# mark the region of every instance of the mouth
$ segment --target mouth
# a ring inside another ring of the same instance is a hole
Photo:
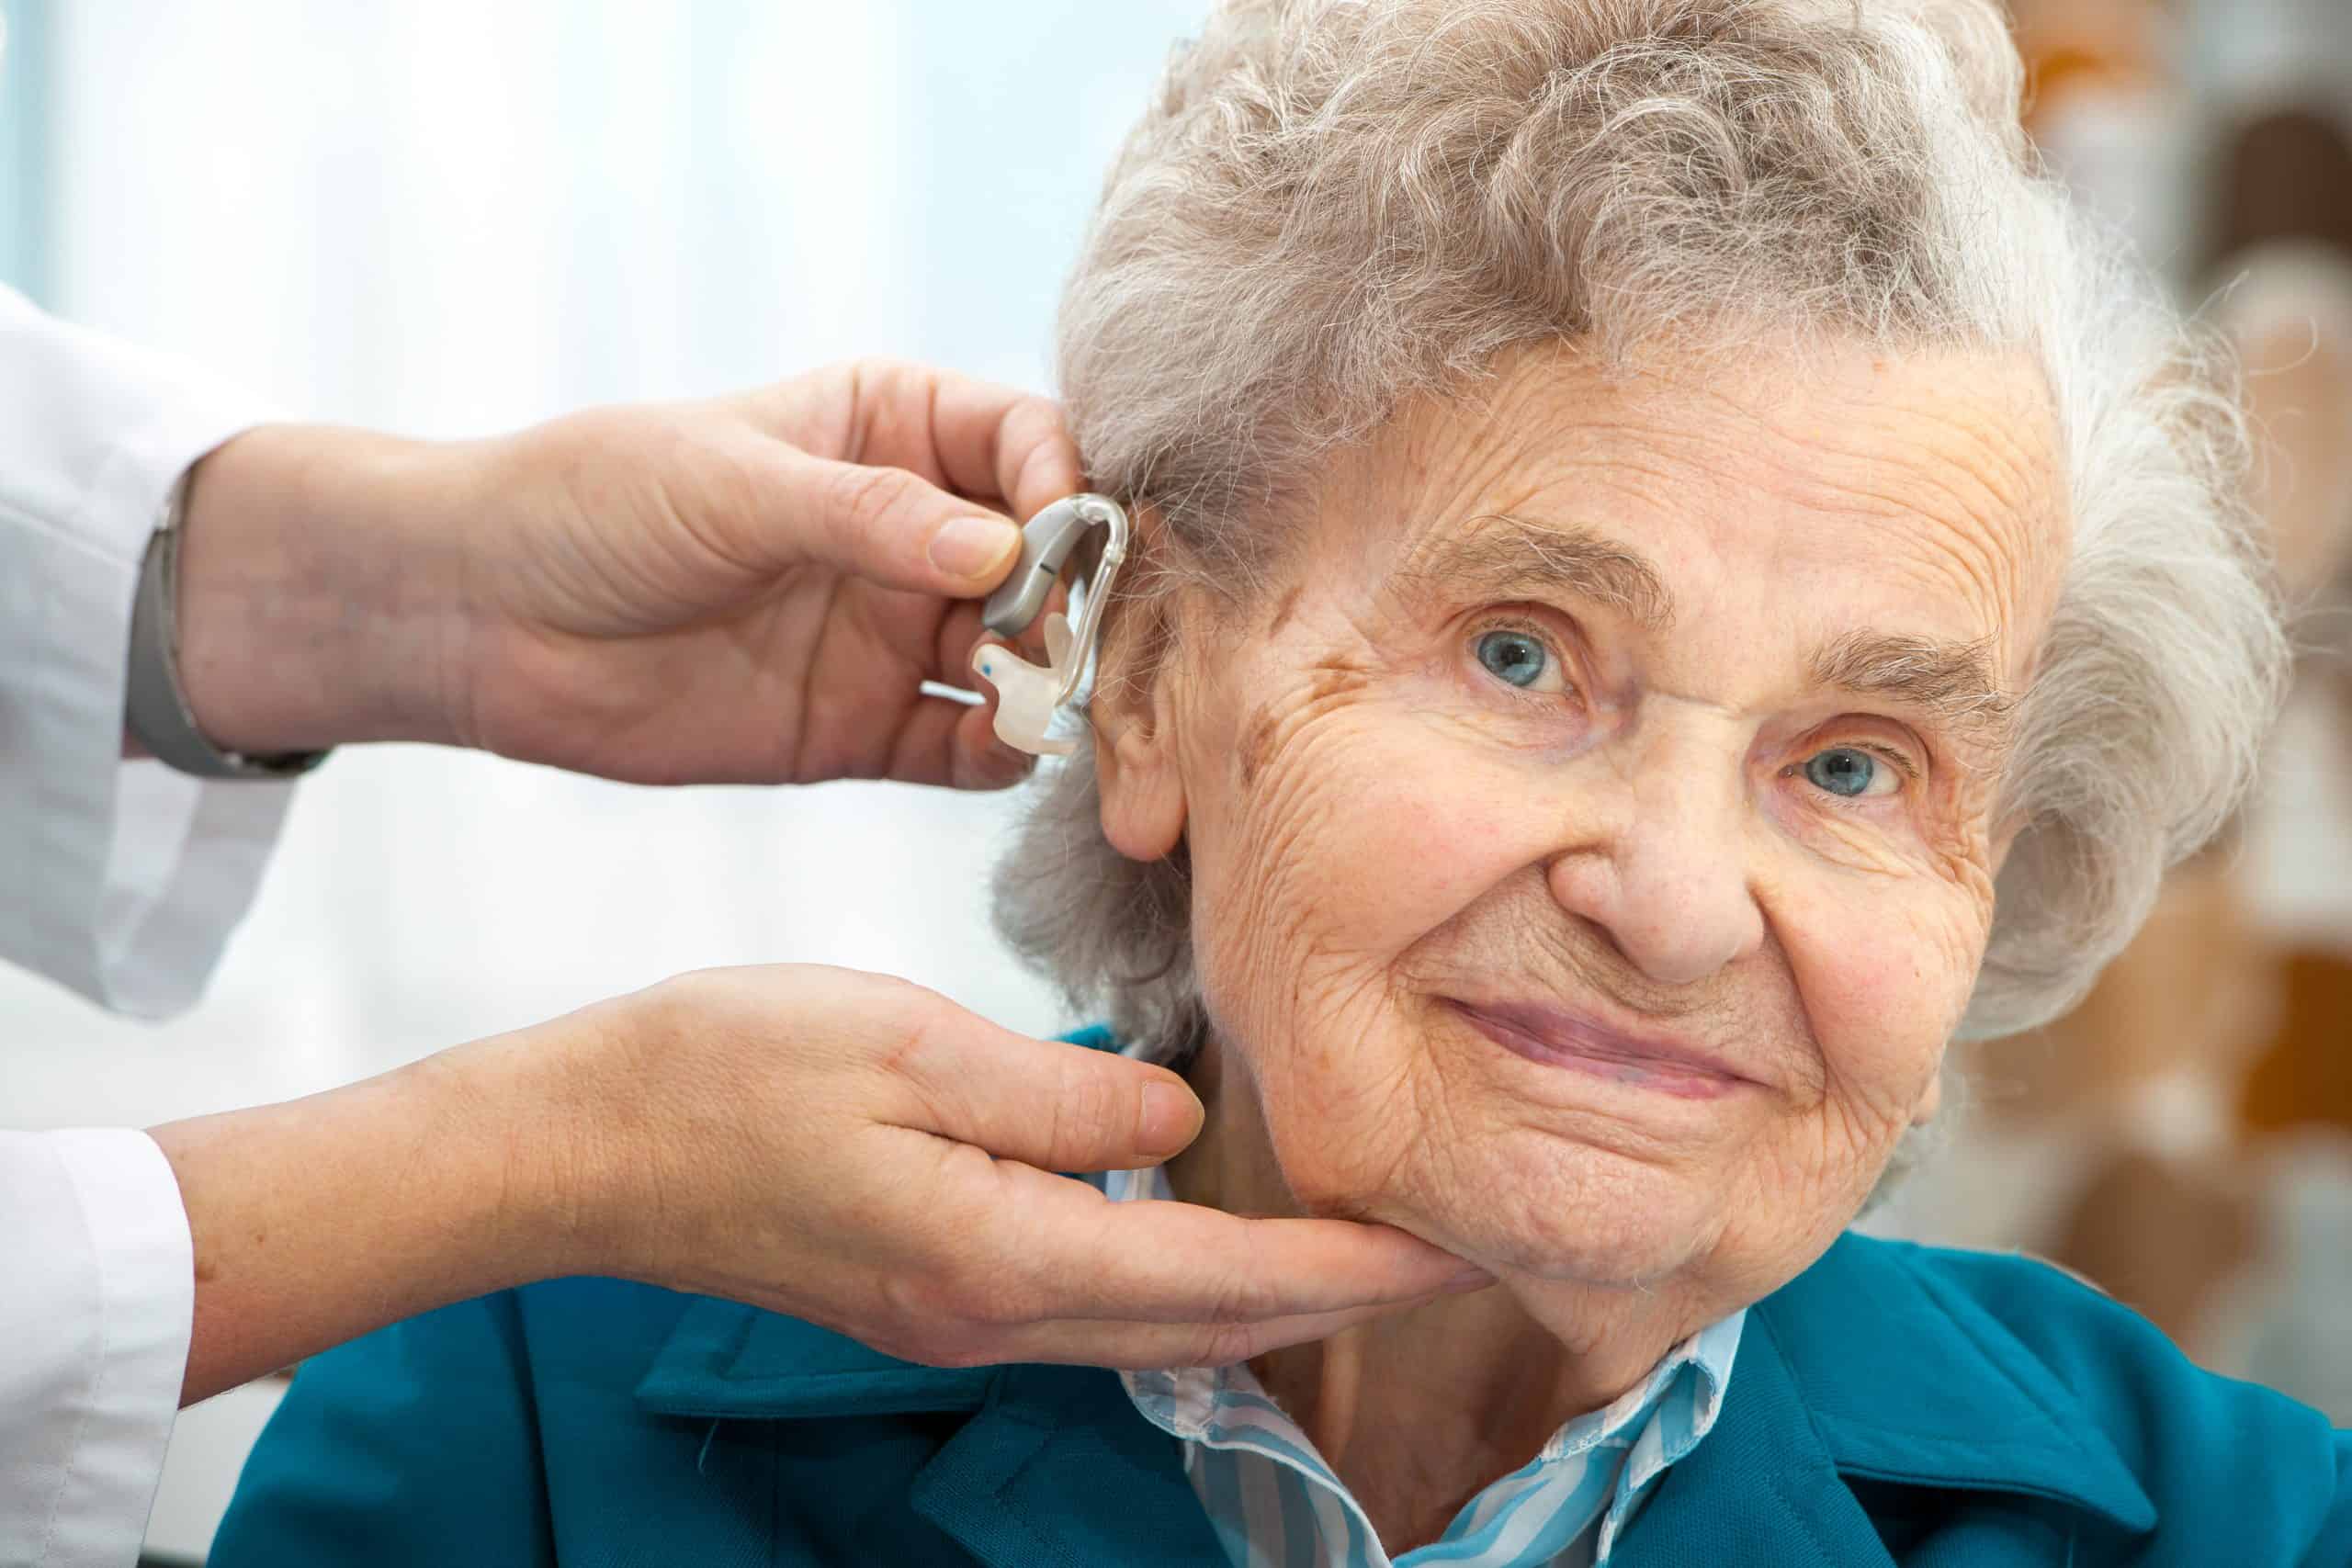
[[[1487,1038],[1529,1060],[1685,1099],[1713,1099],[1760,1084],[1701,1050],[1679,1042],[1618,1032],[1586,1018],[1544,1004],[1472,1003],[1448,998],[1449,1004]]]

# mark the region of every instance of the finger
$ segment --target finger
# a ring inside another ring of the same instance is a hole
[[[1035,1324],[1004,1331],[986,1349],[990,1360],[1041,1362],[1134,1369],[1233,1365],[1276,1348],[1323,1339],[1350,1326],[1418,1306],[1438,1298],[1433,1294],[1407,1301],[1244,1324],[1156,1324],[1095,1319],[1073,1319]]]
[[[1046,398],[927,366],[886,363],[864,367],[855,380],[862,460],[943,475],[948,487],[965,495],[999,504],[1023,521],[1053,502],[1082,489],[1079,457],[1057,404]]]
[[[943,754],[923,754],[919,763],[933,770],[929,779],[960,788],[994,789],[1019,782],[1032,774],[1038,758],[1001,740],[994,726],[1001,694],[987,681],[974,678],[972,657],[981,643],[1005,641],[984,626],[978,604],[967,603],[955,606],[941,619],[932,678],[973,692],[983,700],[957,715]],[[1043,666],[1051,662],[1045,648],[1048,614],[1067,611],[1068,585],[1057,582],[1047,595],[1045,610],[1010,644],[1025,660]],[[1085,698],[1081,695],[1072,706],[1082,713]]]
[[[974,790],[1002,789],[1028,776],[1036,759],[1001,743],[993,729],[993,705],[973,706],[946,697],[922,696],[908,713],[894,741],[888,776],[899,782]]]
[[[1157,1163],[1186,1146],[1197,1134],[1204,1113],[1198,1099],[1182,1078],[1168,1069],[1080,1045],[1037,1041],[951,1007],[927,1024],[892,1063],[900,1124],[1031,1167],[1038,1179],[1083,1193],[1093,1190],[1044,1173],[1128,1169]]]
[[[981,641],[1000,640],[983,626],[980,605],[968,601],[955,605],[941,618],[925,678],[973,693],[981,701],[967,705],[951,699],[929,699],[931,710],[918,714],[910,732],[909,773],[893,772],[893,777],[969,789],[1001,789],[1030,775],[1037,759],[998,739],[993,725],[999,698],[993,688],[974,677],[971,655]],[[1042,640],[1042,629],[1034,625],[1013,646],[1033,662],[1044,662],[1043,653],[1027,646]]]
[[[779,446],[775,503],[763,510],[769,537],[753,544],[775,569],[811,558],[882,586],[949,597],[978,597],[1001,581],[1018,558],[1022,535],[1010,520],[947,492],[902,468],[833,461]]]
[[[1008,1168],[1003,1175],[1029,1189],[1002,1256],[1018,1260],[1008,1272],[1006,1289],[1028,1294],[1023,1316],[1104,1318],[1143,1322],[1239,1324],[1402,1303],[1476,1281],[1483,1277],[1464,1260],[1393,1227],[1345,1220],[1247,1218],[1173,1201],[1112,1203],[1086,1184],[1034,1173],[1035,1182]]]
[[[1386,1225],[1330,1219],[1250,1219],[1184,1202],[1151,1201],[1114,1203],[1091,1185],[1004,1160],[980,1168],[993,1180],[942,1170],[943,1224],[955,1235],[962,1257],[983,1260],[973,1284],[981,1317],[1007,1326],[1070,1317],[1165,1324],[1245,1324],[1403,1303],[1491,1282],[1482,1271],[1442,1249]],[[965,1148],[967,1162],[977,1164],[978,1151]]]
[[[958,789],[989,790],[1006,788],[1029,777],[1038,759],[1008,744],[999,738],[994,728],[995,700],[992,693],[986,705],[964,708],[956,718],[949,775],[950,784]]]
[[[1080,457],[1058,405],[1032,397],[1011,409],[997,428],[994,454],[999,494],[1017,519],[1029,519],[1055,502],[1086,488]]]

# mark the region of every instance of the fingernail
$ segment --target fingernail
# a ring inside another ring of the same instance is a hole
[[[1020,547],[1020,531],[1011,521],[990,516],[967,516],[951,520],[935,531],[927,551],[933,566],[954,578],[979,578],[1003,563]]]
[[[1137,1135],[1138,1151],[1151,1158],[1166,1158],[1187,1147],[1198,1132],[1204,1113],[1198,1100],[1186,1086],[1163,1080],[1148,1083],[1143,1089],[1141,1121]]]
[[[1471,1266],[1453,1276],[1444,1287],[1445,1293],[1463,1293],[1485,1288],[1495,1283],[1494,1276],[1481,1268]]]

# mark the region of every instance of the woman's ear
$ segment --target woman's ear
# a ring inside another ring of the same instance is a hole
[[[1097,655],[1093,694],[1089,703],[1102,824],[1110,843],[1129,859],[1156,862],[1171,854],[1182,840],[1187,815],[1178,744],[1177,667],[1181,658],[1174,631],[1181,589],[1170,586],[1163,574],[1146,572],[1153,590],[1117,607]],[[1131,553],[1151,559],[1162,544],[1155,515],[1139,509],[1137,540]]]

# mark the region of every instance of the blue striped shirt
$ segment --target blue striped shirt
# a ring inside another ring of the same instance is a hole
[[[1144,1417],[1182,1442],[1186,1472],[1235,1568],[1414,1568],[1436,1562],[1489,1568],[1578,1568],[1603,1563],[1659,1473],[1692,1450],[1713,1426],[1745,1323],[1743,1310],[1703,1329],[1674,1348],[1643,1382],[1603,1409],[1578,1416],[1558,1430],[1532,1461],[1474,1495],[1439,1539],[1391,1559],[1361,1508],[1299,1427],[1272,1400],[1246,1365],[1121,1373],[1127,1393]],[[1108,1173],[1103,1190],[1114,1201],[1173,1198],[1162,1169]]]

